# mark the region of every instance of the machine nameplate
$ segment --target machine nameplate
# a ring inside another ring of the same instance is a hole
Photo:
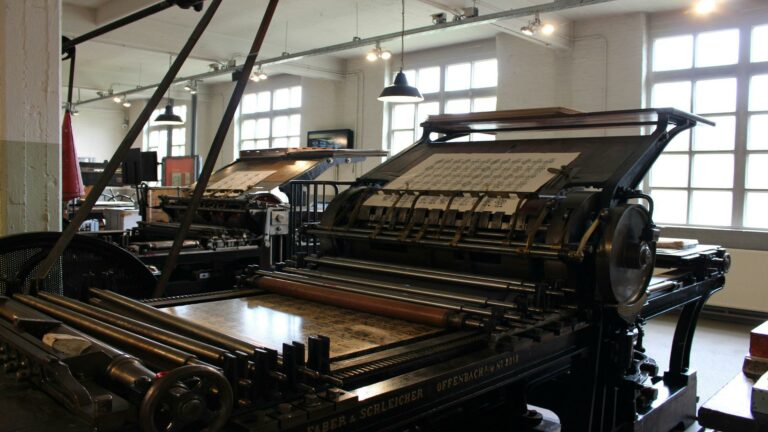
[[[384,398],[377,397],[362,401],[361,405],[354,410],[308,425],[303,429],[307,432],[328,432],[345,429],[354,425],[358,422],[371,421],[375,418],[408,407],[434,401],[438,397],[442,396],[444,392],[460,391],[467,387],[498,378],[512,370],[519,365],[519,356],[515,353],[509,353],[492,360],[462,368],[440,378],[427,381],[417,386],[409,387],[401,391],[390,393]],[[379,390],[379,383],[355,391],[360,396]]]

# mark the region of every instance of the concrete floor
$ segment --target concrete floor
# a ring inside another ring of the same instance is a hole
[[[741,369],[743,360],[749,349],[749,333],[753,326],[703,319],[698,322],[692,349],[691,366],[698,374],[698,384],[699,406],[705,402],[724,385],[732,379]],[[670,315],[657,318],[647,323],[645,344],[649,355],[657,361],[661,370],[666,370],[668,366],[670,349],[676,323],[677,316]],[[689,428],[687,432],[703,430],[696,425]]]

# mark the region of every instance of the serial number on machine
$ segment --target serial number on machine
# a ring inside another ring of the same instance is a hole
[[[436,387],[436,392],[439,393],[461,386],[466,385],[495,373],[500,370],[513,367],[518,363],[518,359],[517,354],[501,359],[494,363],[488,364],[460,373],[437,382]]]

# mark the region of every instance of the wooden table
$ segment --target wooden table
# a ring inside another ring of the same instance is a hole
[[[768,422],[756,420],[751,411],[751,394],[753,382],[741,373],[739,373],[704,404],[700,408],[698,412],[698,423],[704,427],[725,432],[747,432],[768,430]]]

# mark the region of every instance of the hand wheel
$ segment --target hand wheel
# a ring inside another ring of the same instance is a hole
[[[147,432],[164,431],[168,432],[191,431],[200,431],[213,432],[222,428],[229,418],[233,405],[233,393],[229,383],[220,372],[211,367],[199,365],[187,365],[175,369],[160,378],[156,379],[144,397],[139,410],[139,424],[142,431]]]

